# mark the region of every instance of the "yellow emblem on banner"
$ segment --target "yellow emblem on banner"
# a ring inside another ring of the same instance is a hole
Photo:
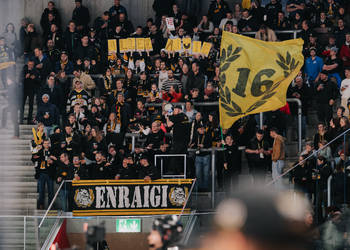
[[[191,38],[187,37],[188,38],[183,38],[183,49],[186,50],[191,50],[192,41]]]
[[[266,42],[247,37],[226,32],[223,32],[221,44],[220,71],[220,84],[219,89],[220,101],[220,122],[223,129],[227,129],[231,127],[234,122],[247,115],[279,109],[286,104],[286,92],[290,84],[302,67],[304,60],[302,53],[303,39],[297,39],[280,42]]]
[[[192,53],[195,54],[199,54],[201,53],[201,49],[202,45],[201,41],[193,41],[192,49]]]

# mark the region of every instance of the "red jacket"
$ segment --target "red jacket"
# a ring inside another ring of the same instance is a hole
[[[346,67],[350,66],[350,50],[349,46],[348,46],[344,44],[341,48],[340,53],[340,58],[343,62],[343,66]],[[343,59],[344,56],[347,60],[345,62]]]

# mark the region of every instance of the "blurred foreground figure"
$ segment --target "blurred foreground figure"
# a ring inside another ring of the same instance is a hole
[[[251,190],[234,195],[231,198],[224,201],[218,206],[216,214],[214,218],[214,227],[211,233],[201,243],[201,250],[299,250],[310,249],[308,233],[309,230],[306,221],[307,218],[310,213],[310,207],[307,200],[300,195],[287,192],[274,193],[270,191],[257,189]]]
[[[152,230],[149,235],[147,239],[148,239],[149,249],[152,250],[165,250],[169,249],[176,250],[178,249],[177,242],[181,239],[183,227],[179,221],[178,217],[175,215],[169,216],[162,218],[156,219],[153,223]]]

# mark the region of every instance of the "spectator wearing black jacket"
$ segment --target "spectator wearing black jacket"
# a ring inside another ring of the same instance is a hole
[[[40,23],[41,26],[44,31],[46,26],[47,27],[48,27],[49,19],[48,15],[51,14],[55,17],[55,22],[58,28],[62,27],[61,26],[61,17],[56,7],[55,8],[55,4],[53,1],[49,1],[48,3],[48,7],[44,9],[44,10],[41,16]]]
[[[151,130],[149,134],[147,135],[145,145],[147,149],[152,150],[150,149],[156,150],[160,148],[160,144],[161,142],[165,142],[165,136],[164,132],[160,129],[160,124],[158,121],[154,121],[151,126]]]
[[[43,96],[42,94],[42,102],[38,107],[36,118],[37,121],[43,123],[45,127],[44,129],[47,136],[51,135],[53,131],[53,126],[59,124],[59,112],[57,108],[54,104],[50,103],[49,102],[49,98],[50,98],[48,94],[44,94]]]
[[[226,14],[229,10],[229,7],[225,0],[213,0],[210,4],[208,12],[208,18],[213,22],[214,26],[218,26],[223,18],[225,18]]]
[[[68,25],[68,29],[65,31],[63,36],[64,38],[64,46],[66,50],[69,57],[69,58],[73,58],[73,54],[76,50],[80,42],[80,36],[78,32],[76,30],[76,24],[74,21],[70,21]]]
[[[149,181],[158,179],[160,178],[160,174],[157,168],[150,164],[148,157],[146,154],[142,154],[142,156],[140,160],[140,165],[138,169],[138,179],[144,179],[145,181]]]
[[[299,161],[294,165],[299,164],[293,171],[292,174],[292,183],[294,183],[294,187],[295,189],[304,193],[308,196],[309,199],[311,199],[312,187],[313,182],[312,179],[312,171],[315,167],[312,163],[314,162],[312,161],[304,161],[306,157],[305,155],[301,155],[300,157],[299,155]]]
[[[80,155],[76,154],[74,154],[72,159],[73,171],[74,180],[85,180],[89,179],[89,170],[86,164],[85,160],[81,160],[80,157]]]
[[[121,26],[123,32],[127,33],[125,34],[130,34],[134,32],[134,27],[130,20],[129,21],[124,13],[121,13],[119,16],[118,20],[116,25],[119,26]]]
[[[89,166],[91,170],[90,174],[90,178],[93,179],[114,179],[112,168],[108,165],[107,165],[105,157],[101,151],[98,151],[95,155],[95,160],[96,162]]]
[[[39,196],[37,206],[40,209],[44,209],[45,197],[45,186],[47,186],[48,196],[48,205],[50,204],[54,196],[53,178],[55,178],[56,170],[54,163],[54,161],[58,159],[54,155],[53,157],[50,147],[50,141],[47,139],[45,139],[41,148],[38,152],[32,155],[32,160],[35,165],[35,177],[38,181],[38,190]]]
[[[74,59],[76,60],[80,59],[82,62],[85,58],[89,58],[96,61],[97,57],[96,51],[92,45],[89,45],[89,40],[87,35],[84,35],[81,39],[81,45],[80,43],[74,53]]]
[[[249,13],[249,10],[245,9],[242,12],[242,18],[238,21],[238,25],[239,31],[244,32],[256,31],[258,28],[258,24],[254,17]]]
[[[60,114],[63,115],[65,112],[65,107],[63,102],[62,101],[64,98],[63,92],[60,86],[55,84],[55,77],[54,75],[50,75],[47,79],[46,83],[39,91],[39,95],[37,96],[42,96],[46,93],[49,97],[50,103],[55,105],[58,109]],[[39,107],[42,103],[42,100],[38,100],[38,103]]]
[[[45,43],[46,45],[48,40],[52,40],[54,48],[59,50],[63,49],[64,45],[64,41],[62,32],[61,32],[56,24],[52,24],[50,27],[50,30],[48,34],[45,38]]]
[[[115,177],[116,180],[123,179],[137,179],[137,177],[138,177],[134,166],[131,166],[129,163],[128,157],[126,156],[124,156],[124,159],[123,159],[121,164],[120,165],[117,173]]]
[[[232,135],[227,135],[225,139],[225,143],[224,160],[224,186],[227,191],[229,191],[237,185],[238,177],[240,173],[241,169],[240,162],[240,153],[237,145],[234,141]]]
[[[193,62],[192,65],[192,71],[189,75],[188,81],[188,85],[187,90],[188,88],[189,92],[184,94],[189,95],[192,90],[193,92],[193,89],[198,89],[199,91],[200,98],[202,98],[204,93],[204,86],[205,80],[204,76],[200,71],[200,67],[198,62]],[[185,97],[186,99],[186,96]]]
[[[25,66],[24,65],[23,74],[23,97],[22,102],[20,119],[20,123],[23,123],[24,115],[24,108],[27,98],[29,99],[29,110],[27,120],[28,118],[27,123],[29,124],[33,124],[32,118],[34,101],[34,97],[39,86],[39,73],[35,67],[34,66],[35,64],[33,60],[29,60]]]
[[[120,4],[120,0],[114,0],[114,4],[109,10],[109,15],[114,18],[118,17],[119,15],[119,14],[123,13],[127,16],[125,17],[129,16],[127,15],[127,11],[125,7]]]
[[[83,6],[82,1],[83,0],[75,0],[75,4],[76,6],[72,14],[72,20],[76,23],[78,32],[82,32],[87,30],[88,25],[90,21],[90,16],[89,11],[87,7]]]
[[[173,3],[174,5],[174,0],[154,0],[154,2],[152,6],[153,9],[156,13],[156,19],[155,21],[156,25],[160,25],[160,22],[163,15],[170,15],[171,13]]]
[[[277,23],[278,19],[278,15],[279,11],[282,11],[282,7],[281,3],[276,0],[272,0],[265,6],[267,21],[267,25],[271,28],[275,27],[275,26]]]
[[[74,178],[74,168],[69,159],[69,157],[67,153],[63,153],[60,155],[60,159],[57,164],[56,181],[59,185],[60,184],[64,181],[69,180],[73,180]],[[70,211],[71,201],[70,193],[72,184],[69,182],[65,182],[62,187],[59,194],[61,205],[62,210],[66,211]]]
[[[39,74],[39,79],[41,83],[42,86],[46,80],[47,76],[52,72],[52,66],[50,61],[48,57],[44,54],[43,55],[43,50],[40,48],[35,48],[34,50],[35,58],[34,60],[35,64],[35,68],[38,70]]]
[[[338,97],[339,93],[336,83],[333,82],[328,79],[328,74],[325,70],[320,73],[320,81],[317,82],[315,86],[316,90],[315,97],[317,101],[317,114],[319,121],[328,124],[332,116],[333,111],[332,110],[335,103],[336,98]]]

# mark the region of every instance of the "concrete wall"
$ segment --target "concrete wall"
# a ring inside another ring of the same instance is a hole
[[[15,24],[17,32],[20,27],[20,21],[22,17],[27,17],[35,24],[37,28],[40,28],[40,18],[43,11],[47,6],[48,0],[0,0],[0,33],[2,33],[5,25],[9,22],[13,22]],[[121,4],[126,7],[129,17],[135,26],[140,25],[144,26],[146,19],[150,17],[154,17],[155,14],[152,8],[153,0],[121,0]],[[113,4],[114,0],[83,0],[83,4],[89,8],[92,21],[97,17],[101,15],[104,11],[109,9]],[[54,0],[63,20],[62,21],[63,29],[71,18],[73,9],[75,8],[74,0]],[[201,15],[206,14],[211,0],[176,0],[181,7],[184,1],[198,1]],[[233,9],[234,3],[241,0],[226,0],[229,4],[230,8]]]

